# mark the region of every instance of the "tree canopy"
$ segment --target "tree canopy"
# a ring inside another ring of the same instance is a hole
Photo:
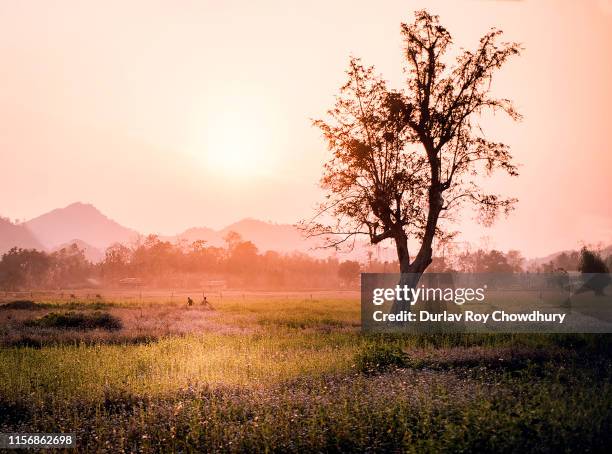
[[[454,234],[440,222],[455,219],[459,210],[469,204],[475,206],[482,222],[491,223],[499,212],[509,212],[517,200],[486,192],[479,184],[477,175],[489,175],[498,169],[512,176],[519,175],[508,146],[488,139],[477,122],[485,111],[501,111],[514,120],[520,119],[510,100],[492,97],[490,90],[493,74],[522,49],[517,43],[500,42],[502,31],[493,29],[483,36],[474,51],[462,51],[451,66],[446,63],[447,52],[453,43],[451,35],[440,23],[438,17],[425,11],[417,11],[414,23],[401,25],[407,83],[402,89],[391,89],[372,66],[366,66],[357,58],[351,58],[347,74],[348,78],[326,118],[313,121],[320,128],[332,153],[331,159],[326,164],[321,182],[328,195],[312,220],[302,223],[309,234],[327,237],[327,246],[338,246],[360,235],[367,235],[372,245],[391,238],[395,243],[402,273],[422,273],[432,261],[432,244],[434,237],[447,238]],[[408,250],[408,238],[417,239],[420,245],[413,257]]]

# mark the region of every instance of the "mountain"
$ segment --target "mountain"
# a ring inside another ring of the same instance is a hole
[[[215,230],[205,227],[191,228],[176,236],[174,240],[182,240],[191,243],[197,240],[205,240],[207,245],[220,247],[225,246],[225,237],[230,232],[237,232],[243,240],[253,242],[260,252],[273,251],[284,253],[289,253],[297,251],[317,256],[328,256],[330,251],[321,252],[313,249],[317,243],[315,239],[307,239],[303,237],[302,232],[292,225],[271,223],[249,218],[247,218],[227,226],[220,230]]]
[[[139,233],[121,225],[107,217],[92,205],[78,202],[63,208],[56,209],[30,220],[19,226],[8,223],[14,228],[19,228],[23,235],[29,234],[32,239],[29,244],[24,240],[16,245],[13,240],[5,242],[10,246],[33,244],[29,246],[52,251],[67,247],[76,242],[90,260],[95,262],[102,259],[105,249],[112,244],[119,242],[127,245],[137,238]],[[171,236],[160,236],[161,240],[174,242],[181,241],[191,243],[197,240],[205,240],[209,246],[225,247],[226,243],[224,239],[229,232],[236,232],[246,241],[252,241],[261,253],[271,250],[281,253],[303,252],[316,257],[329,257],[334,251],[317,249],[318,239],[307,239],[303,237],[302,232],[292,225],[266,222],[250,218],[246,218],[218,230],[205,227],[193,227],[180,234]]]
[[[63,208],[53,210],[26,222],[25,225],[47,249],[54,249],[61,245],[69,242],[76,238],[96,248],[103,250],[115,242],[128,243],[137,237],[137,232],[122,226],[104,215],[92,205],[78,202]]]
[[[13,247],[18,247],[26,249],[43,249],[42,244],[37,239],[24,225],[12,223],[6,219],[0,217],[0,255]]]
[[[88,260],[93,263],[97,263],[101,262],[104,258],[104,252],[101,250],[79,239],[75,239],[54,248],[51,252],[58,251],[64,248],[68,249],[72,247],[72,245],[76,244],[78,248],[84,251],[84,254],[87,259]]]
[[[78,202],[63,208],[56,209],[28,221],[21,228],[26,234],[28,230],[38,241],[34,245],[53,251],[70,246],[75,241],[91,260],[96,261],[102,258],[103,252],[108,246],[116,242],[128,244],[138,236],[137,232],[121,225],[107,217],[92,205]],[[288,224],[278,224],[247,218],[219,230],[203,227],[191,228],[176,236],[163,236],[159,239],[175,242],[181,240],[190,243],[197,240],[205,240],[209,246],[225,247],[225,236],[231,231],[240,234],[244,240],[252,241],[261,252],[272,250],[283,253],[299,251],[313,254],[312,248],[316,245],[315,240],[306,240],[297,228]],[[324,255],[330,255],[328,250]],[[314,255],[321,255],[315,251]]]

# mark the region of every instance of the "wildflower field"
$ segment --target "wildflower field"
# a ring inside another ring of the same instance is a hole
[[[0,432],[76,432],[78,452],[380,452],[484,452],[606,452],[612,445],[612,337],[604,335],[404,335],[367,336],[360,333],[358,298],[351,294],[292,295],[235,296],[211,301],[215,310],[165,299],[75,298],[68,301],[47,296],[25,303],[6,301],[0,308]]]

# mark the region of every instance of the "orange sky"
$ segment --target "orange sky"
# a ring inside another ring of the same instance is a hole
[[[500,74],[494,91],[513,100],[526,119],[517,125],[501,117],[483,121],[490,137],[510,143],[521,166],[521,178],[492,180],[501,191],[521,199],[517,212],[488,230],[465,223],[464,238],[477,244],[487,235],[489,245],[503,249],[518,248],[530,256],[578,246],[580,241],[612,241],[610,115],[612,100],[612,0],[506,1],[480,0],[373,2],[369,1],[251,2],[185,1],[25,2],[0,2],[0,166],[0,214],[12,218],[29,218],[75,201],[90,202],[116,221],[143,232],[175,233],[195,225],[219,227],[247,216],[289,223],[308,216],[321,195],[317,185],[327,148],[308,119],[324,114],[342,82],[350,53],[376,65],[393,86],[402,84],[399,21],[411,21],[413,10],[427,4],[453,34],[456,43],[470,48],[491,25],[505,30],[508,39],[524,42],[527,51]]]

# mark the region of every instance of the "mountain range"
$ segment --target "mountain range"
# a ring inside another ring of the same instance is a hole
[[[105,249],[114,243],[129,244],[139,239],[140,233],[124,226],[107,217],[91,204],[77,202],[63,208],[59,208],[19,224],[14,224],[0,217],[0,255],[12,247],[33,248],[51,251],[55,251],[75,243],[82,249],[89,260],[96,262],[103,258]],[[174,236],[160,236],[162,240],[191,242],[202,239],[212,246],[225,246],[225,237],[230,230],[238,233],[245,240],[252,241],[260,251],[272,250],[283,253],[298,251],[312,254],[315,241],[305,239],[297,228],[291,225],[271,223],[253,219],[244,219],[219,230],[203,227],[194,227]],[[324,255],[330,255],[327,250]]]
[[[137,231],[126,227],[107,217],[91,204],[77,202],[62,208],[55,209],[25,222],[17,224],[11,222],[7,219],[0,217],[0,255],[13,247],[44,250],[52,252],[76,243],[90,261],[97,262],[103,259],[106,248],[115,243],[131,244],[142,235]],[[160,236],[161,239],[173,242],[182,241],[189,243],[198,240],[204,240],[210,246],[225,246],[225,236],[231,231],[238,233],[245,240],[252,241],[261,253],[270,250],[282,253],[301,252],[320,257],[328,257],[333,251],[316,249],[316,240],[304,238],[299,230],[294,225],[273,223],[247,218],[217,230],[206,227],[195,227],[173,236]],[[527,265],[546,263],[559,255],[562,251],[547,256],[528,260]],[[367,251],[365,247],[359,247],[349,255],[351,259],[365,259]],[[604,250],[612,254],[612,245]]]

